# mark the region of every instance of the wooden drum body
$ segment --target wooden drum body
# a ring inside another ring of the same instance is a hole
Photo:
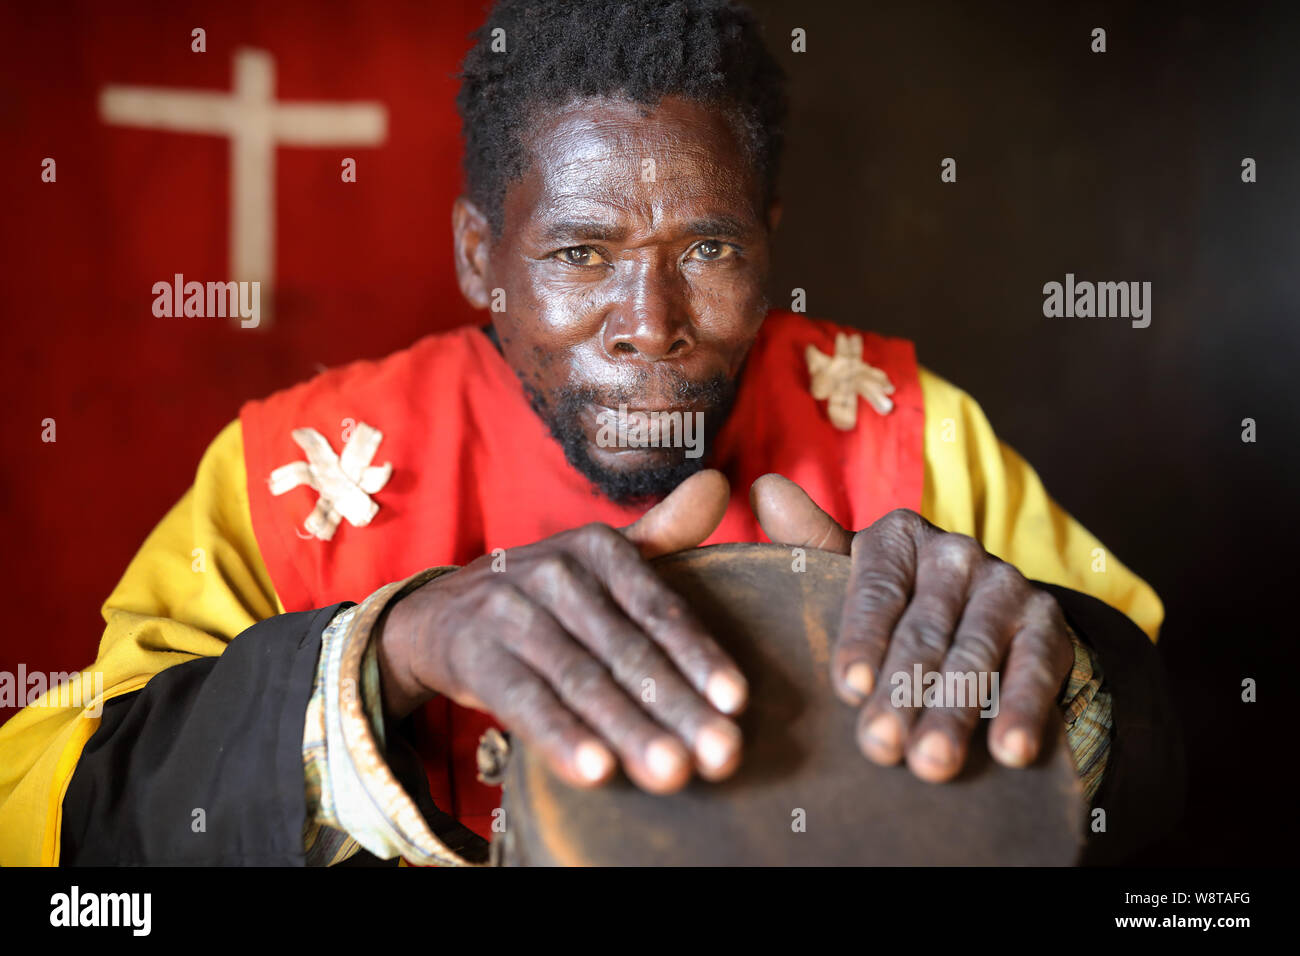
[[[795,571],[791,548],[763,543],[705,547],[666,556],[652,563],[664,579],[690,603],[707,628],[738,663],[750,683],[749,708],[738,718],[745,740],[741,767],[729,780],[713,784],[697,778],[679,793],[665,796],[643,793],[621,775],[604,787],[585,791],[564,785],[515,739],[504,774],[505,831],[494,840],[493,859],[506,865],[1071,865],[1083,846],[1085,805],[1058,715],[1053,718],[1048,744],[1034,767],[1010,770],[991,760],[986,747],[987,720],[980,719],[964,772],[953,782],[932,785],[917,778],[903,765],[881,768],[860,755],[854,736],[856,711],[841,702],[830,687],[828,663],[850,570],[850,558],[807,548],[805,571]]]

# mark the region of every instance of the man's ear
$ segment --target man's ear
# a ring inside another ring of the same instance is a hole
[[[454,245],[454,261],[458,282],[464,298],[476,309],[488,309],[490,294],[487,279],[491,238],[490,227],[485,216],[468,198],[463,196],[456,199],[453,205],[452,218]]]
[[[783,207],[780,199],[773,199],[768,206],[767,215],[767,223],[769,233],[774,233],[778,226],[782,216],[783,211]]]

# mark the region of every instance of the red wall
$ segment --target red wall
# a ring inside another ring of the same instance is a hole
[[[450,262],[450,205],[460,185],[454,73],[483,12],[479,3],[372,2],[247,4],[140,3],[4,5],[0,12],[6,78],[0,100],[0,181],[5,191],[0,279],[5,363],[2,484],[5,627],[0,630],[0,670],[72,670],[90,664],[103,627],[98,608],[151,528],[189,485],[202,450],[244,401],[308,377],[320,367],[385,354],[426,333],[474,318],[458,292]],[[178,272],[201,281],[227,279],[229,143],[226,138],[108,126],[98,116],[98,95],[106,83],[229,91],[235,47],[256,47],[274,54],[279,100],[379,100],[388,110],[388,138],[380,147],[279,148],[276,157],[276,301],[274,317],[251,330],[219,318],[156,318],[151,285]],[[358,182],[342,183],[339,164],[345,155],[358,160]],[[207,52],[191,52],[191,29],[206,29]],[[57,182],[41,182],[43,158],[57,160]],[[55,418],[57,442],[42,443],[42,419]]]

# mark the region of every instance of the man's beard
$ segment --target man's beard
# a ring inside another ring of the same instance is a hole
[[[581,413],[593,404],[615,410],[622,404],[636,409],[637,390],[631,387],[617,388],[604,392],[588,385],[565,385],[550,401],[534,386],[520,377],[530,404],[563,449],[567,461],[593,484],[596,490],[617,504],[628,506],[647,504],[668,494],[689,476],[703,469],[715,437],[727,419],[735,400],[736,383],[723,373],[699,383],[678,378],[673,390],[673,403],[683,409],[683,416],[703,412],[702,454],[688,458],[685,446],[661,449],[668,461],[638,469],[619,470],[603,466],[590,456],[588,436],[581,423]]]

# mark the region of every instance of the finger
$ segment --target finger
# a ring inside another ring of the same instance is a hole
[[[591,653],[583,655],[612,676],[611,684],[627,704],[640,713],[644,722],[664,737],[666,729],[676,735],[668,738],[683,756],[682,784],[689,775],[689,751],[702,775],[712,780],[728,776],[739,763],[741,737],[739,727],[716,712],[687,682],[660,647],[618,607],[596,578],[573,557],[558,555],[540,564],[518,586],[549,610],[558,624]],[[667,756],[660,747],[653,755],[659,767],[667,766]],[[649,742],[649,738],[642,738],[633,750],[635,760]]]
[[[738,667],[705,630],[684,600],[663,582],[645,562],[636,547],[623,535],[606,525],[592,524],[569,533],[569,549],[600,582],[625,615],[640,627],[663,650],[691,686],[723,713],[734,714],[743,709],[748,693],[747,683]]]
[[[925,709],[914,726],[907,749],[908,766],[915,775],[931,782],[947,782],[959,773],[968,756],[970,739],[981,717],[994,718],[1000,709],[1000,675],[998,669],[1004,659],[1020,608],[994,583],[976,586],[964,611],[941,669],[946,686],[955,690],[956,699],[944,701],[945,707]]]
[[[607,780],[617,765],[613,755],[600,738],[582,723],[557,697],[544,679],[511,654],[499,649],[492,652],[491,669],[495,679],[487,683],[482,691],[485,702],[492,713],[503,725],[539,754],[557,776],[574,787],[593,787]]]
[[[817,505],[797,484],[781,475],[773,473],[761,476],[752,484],[750,494],[751,507],[758,522],[772,542],[800,547],[810,547],[846,555],[850,553],[853,536]]]
[[[605,667],[569,636],[555,618],[539,607],[532,615],[527,632],[503,635],[502,640],[506,647],[535,672],[543,676],[561,702],[614,749],[630,779],[641,788],[652,792],[667,793],[681,788],[690,778],[691,762],[684,746],[636,705],[614,681]]]
[[[1053,597],[1042,591],[1035,591],[1020,628],[1011,641],[1002,683],[1000,712],[994,719],[989,739],[990,751],[996,760],[1008,766],[1023,767],[1033,763],[1040,752],[1049,714],[1056,707],[1059,689],[1073,661],[1072,647],[1060,609]]]
[[[977,562],[985,556],[982,548],[973,539],[958,535],[944,535],[929,542],[918,555],[913,594],[892,635],[880,673],[881,679],[859,720],[859,743],[864,753],[877,763],[892,764],[901,759],[914,724],[922,714],[917,698],[924,699],[925,675],[937,671],[948,651],[963,611]],[[899,687],[904,693],[894,694]]]
[[[915,571],[918,538],[927,534],[928,523],[912,512],[900,510],[889,513],[853,538],[850,579],[830,663],[832,685],[842,700],[856,706],[872,693],[876,683],[876,676],[895,627],[905,610],[911,595]]]
[[[722,521],[730,500],[730,486],[724,475],[719,471],[708,469],[692,475],[679,484],[672,492],[634,523],[622,530],[627,539],[636,545],[644,559],[696,547],[708,538]]]

